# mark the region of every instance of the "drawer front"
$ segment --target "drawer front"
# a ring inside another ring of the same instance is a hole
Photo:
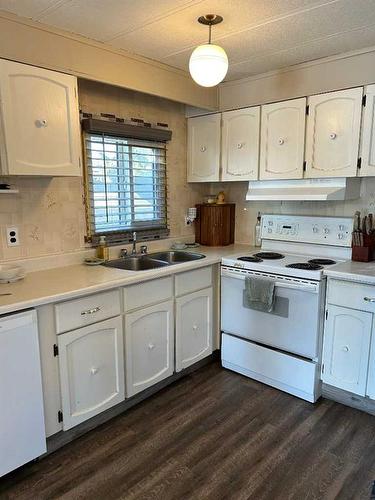
[[[330,279],[328,286],[328,303],[332,304],[370,312],[375,312],[375,286],[352,282]]]
[[[211,287],[212,283],[212,266],[208,266],[192,271],[188,271],[183,273],[177,274],[175,278],[176,294],[178,296],[193,292],[201,289]]]
[[[173,297],[173,282],[171,277],[167,277],[128,286],[124,288],[124,307],[125,311],[129,311],[153,304],[168,300]]]
[[[55,304],[56,326],[58,334],[97,322],[112,317],[119,315],[121,313],[119,293],[118,289],[92,295],[86,297]]]

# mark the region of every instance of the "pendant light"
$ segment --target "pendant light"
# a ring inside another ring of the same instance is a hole
[[[228,58],[224,50],[219,46],[211,43],[211,32],[212,26],[220,23],[224,20],[221,16],[213,14],[209,14],[198,18],[198,22],[209,27],[209,39],[208,44],[201,45],[195,48],[191,55],[189,63],[189,71],[194,81],[198,84],[205,87],[212,87],[220,83],[225,77],[228,70]]]

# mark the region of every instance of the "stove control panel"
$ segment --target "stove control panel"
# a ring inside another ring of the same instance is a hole
[[[310,243],[326,245],[350,247],[352,239],[353,219],[344,217],[324,217],[284,215],[262,215],[261,234],[262,239],[284,241]]]

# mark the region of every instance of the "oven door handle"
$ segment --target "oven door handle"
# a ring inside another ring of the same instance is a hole
[[[318,293],[318,285],[314,284],[302,283],[293,282],[293,283],[281,281],[274,280],[275,282],[275,287],[282,288],[298,290],[304,291],[312,293]],[[239,274],[224,270],[221,271],[221,276],[225,277],[232,278],[244,281],[246,277],[262,277],[258,275],[246,274]]]

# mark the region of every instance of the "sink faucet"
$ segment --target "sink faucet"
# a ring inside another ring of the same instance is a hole
[[[137,252],[136,251],[137,234],[135,231],[134,231],[132,235],[133,238],[132,239],[133,246],[132,247],[131,255],[136,255]]]

